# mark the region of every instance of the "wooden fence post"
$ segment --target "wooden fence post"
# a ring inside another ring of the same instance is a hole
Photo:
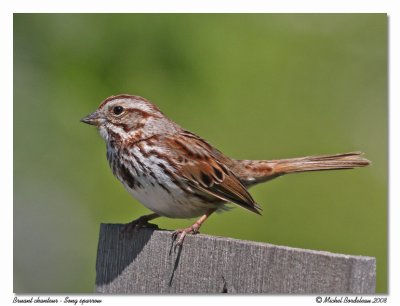
[[[308,250],[255,242],[203,235],[187,236],[182,247],[175,249],[170,231],[147,229],[141,229],[133,235],[120,235],[121,224],[101,224],[96,267],[96,293],[156,294],[161,293],[267,293],[362,294],[375,293],[375,258],[369,257],[337,254],[321,251]]]

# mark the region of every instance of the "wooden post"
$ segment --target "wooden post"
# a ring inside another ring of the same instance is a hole
[[[362,294],[375,293],[375,258],[368,257],[337,254],[321,251],[308,250],[255,242],[203,235],[187,236],[182,248],[175,248],[170,231],[142,229],[130,236],[119,234],[123,225],[111,224],[101,224],[96,267],[96,293],[130,293],[147,294],[168,293],[267,293]]]

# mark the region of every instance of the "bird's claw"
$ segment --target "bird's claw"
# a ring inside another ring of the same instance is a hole
[[[139,230],[141,228],[148,228],[159,229],[158,225],[150,223],[146,219],[142,218],[139,218],[137,219],[124,225],[121,230],[120,233],[121,236],[128,234],[132,234]]]
[[[187,234],[191,234],[194,235],[199,233],[199,227],[192,225],[193,226],[184,229],[180,229],[176,230],[172,233],[172,239],[175,240],[178,238],[178,240],[176,244],[176,247],[181,247],[183,244],[183,242]]]

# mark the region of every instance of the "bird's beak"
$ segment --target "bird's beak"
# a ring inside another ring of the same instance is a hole
[[[80,121],[87,124],[98,126],[100,125],[101,116],[98,111],[96,111],[92,113],[81,119]]]

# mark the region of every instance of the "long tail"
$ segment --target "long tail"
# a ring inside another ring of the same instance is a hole
[[[345,169],[349,169],[368,166],[371,162],[369,160],[362,157],[363,152],[351,152],[347,153],[331,155],[311,156],[297,158],[274,160],[234,160],[233,170],[245,186],[248,186],[267,181],[282,175],[290,173],[312,171],[330,170]]]

